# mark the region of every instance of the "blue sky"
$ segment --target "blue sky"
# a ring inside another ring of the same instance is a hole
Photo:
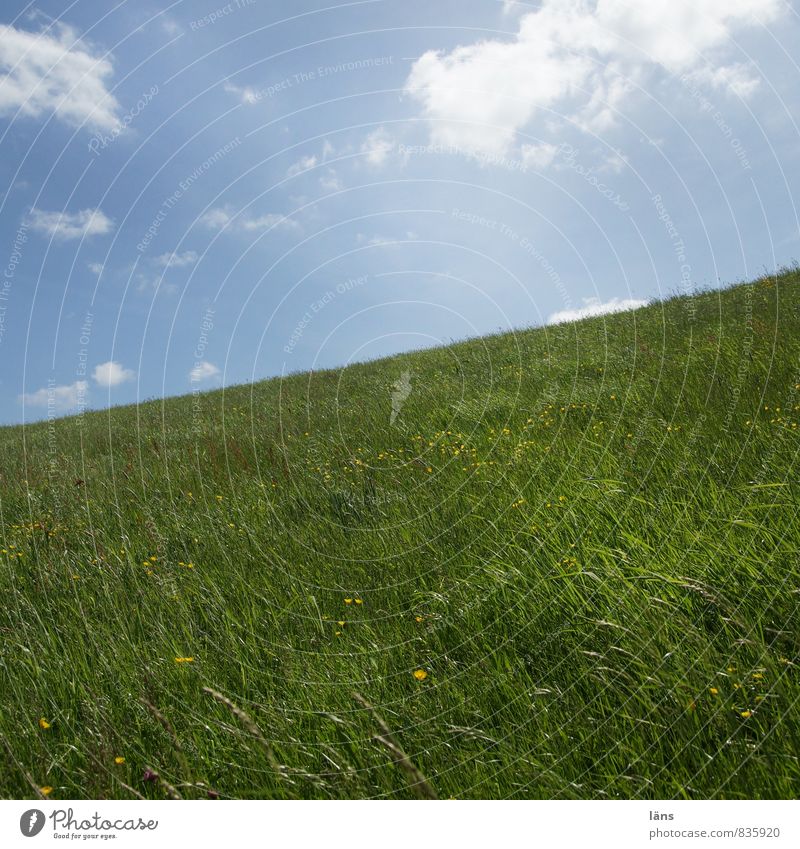
[[[0,104],[2,263],[0,286],[0,423],[12,423],[355,361],[502,329],[519,328],[637,306],[656,296],[749,278],[800,256],[798,217],[798,19],[795,4],[776,0],[649,0],[547,0],[535,3],[458,0],[336,3],[197,0],[170,4],[86,3],[3,4],[0,38]]]

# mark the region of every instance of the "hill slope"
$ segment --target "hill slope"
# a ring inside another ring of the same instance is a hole
[[[502,797],[790,797],[799,792],[798,655],[800,648],[797,482],[800,409],[800,274],[794,271],[723,291],[675,299],[630,313],[478,340],[352,367],[32,426],[0,430],[0,585],[3,590],[0,725],[10,766],[0,773],[1,796],[33,796],[45,785],[55,798],[219,795],[239,797],[420,795]],[[412,764],[378,740],[383,721]]]

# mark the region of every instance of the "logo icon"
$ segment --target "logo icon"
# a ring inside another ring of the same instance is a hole
[[[28,837],[33,837],[39,834],[45,825],[45,815],[41,810],[35,809],[31,809],[22,814],[20,821],[20,829],[22,834]]]
[[[400,413],[405,402],[412,393],[411,372],[407,370],[402,373],[400,377],[392,386],[393,391],[391,397],[392,406],[390,420],[390,425],[394,425],[397,418]]]

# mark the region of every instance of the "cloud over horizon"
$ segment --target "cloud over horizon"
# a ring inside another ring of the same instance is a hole
[[[68,385],[55,385],[41,388],[32,393],[24,393],[19,397],[23,405],[46,408],[54,413],[66,412],[77,409],[86,403],[89,385],[87,381],[81,380]]]
[[[587,318],[633,310],[646,306],[648,302],[644,300],[630,298],[626,299],[613,298],[605,302],[596,297],[583,298],[583,307],[576,309],[566,309],[552,314],[548,317],[547,324],[551,325],[568,322],[572,322]]]

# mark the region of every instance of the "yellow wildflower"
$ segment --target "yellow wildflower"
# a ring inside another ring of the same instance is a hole
[[[428,677],[428,673],[423,669],[418,669],[413,672],[414,678],[418,681],[424,681]]]
[[[746,710],[741,712],[741,717],[746,719],[751,717],[752,715],[752,711],[748,710]]]
[[[40,787],[40,792],[45,796],[49,796],[52,792],[53,791],[53,787],[49,786],[42,786],[44,787]]]
[[[710,693],[715,696],[718,695],[719,690],[715,687],[710,687]]]
[[[39,719],[38,723],[41,729],[46,730],[50,728],[51,724],[43,717]]]
[[[188,656],[190,657],[175,657],[175,662],[178,663],[189,663],[194,662],[194,657],[192,656]]]
[[[114,760],[115,764],[120,765],[124,764],[125,762],[125,757],[120,756],[116,756]]]

